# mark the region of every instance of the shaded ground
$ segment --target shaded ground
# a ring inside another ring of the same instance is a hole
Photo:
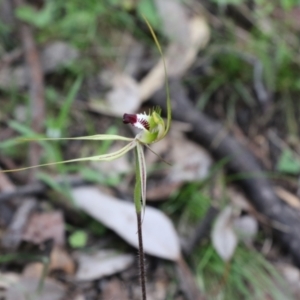
[[[148,169],[147,209],[143,225],[149,299],[299,299],[299,210],[300,206],[299,181],[300,168],[299,147],[300,83],[299,78],[299,6],[292,1],[263,2],[241,1],[223,4],[216,1],[192,1],[184,3],[175,0],[155,1],[93,1],[83,4],[76,1],[27,1],[1,1],[0,10],[1,59],[0,64],[0,165],[3,170],[12,169],[112,152],[124,146],[124,142],[74,140],[53,142],[28,143],[20,142],[19,138],[57,137],[77,137],[102,133],[134,136],[135,131],[121,122],[123,113],[144,112],[156,104],[165,109],[164,73],[159,56],[142,16],[146,16],[156,31],[166,57],[173,111],[172,129],[166,138],[152,147],[160,158],[146,149],[146,162]],[[24,299],[30,295],[38,299],[140,299],[135,217],[132,196],[134,182],[133,153],[111,162],[91,162],[61,165],[10,173],[0,173],[0,299]]]

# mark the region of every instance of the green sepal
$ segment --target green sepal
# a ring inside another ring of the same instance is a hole
[[[170,94],[168,80],[166,64],[163,52],[161,48],[160,44],[154,31],[151,25],[145,16],[143,16],[144,19],[149,29],[154,40],[161,57],[163,62],[165,79],[166,100],[167,106],[167,125],[165,131],[163,135],[160,139],[164,137],[168,132],[169,131],[172,117],[171,104]]]
[[[57,162],[48,163],[39,165],[22,168],[15,169],[9,170],[0,170],[0,173],[6,173],[10,172],[21,171],[34,168],[46,166],[75,162],[90,161],[110,161],[118,158],[125,154],[136,146],[137,143],[135,139],[133,141],[122,148],[120,150],[107,154],[93,156],[68,160]]]
[[[133,139],[134,138],[129,138],[117,135],[111,135],[101,134],[97,134],[99,135],[84,136],[80,137],[66,138],[23,138],[17,139],[21,142],[25,142],[34,141],[38,142],[39,141],[52,141],[59,140],[57,141],[64,140],[113,140],[128,141],[132,141]]]

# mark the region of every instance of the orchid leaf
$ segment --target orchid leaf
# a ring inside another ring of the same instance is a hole
[[[3,173],[13,172],[17,171],[21,171],[34,168],[46,166],[75,162],[90,161],[110,161],[118,158],[125,154],[136,146],[137,143],[134,139],[133,141],[125,146],[119,150],[108,154],[99,155],[87,157],[68,160],[57,162],[48,163],[39,165],[21,168],[8,170],[1,170],[0,172]]]
[[[167,124],[166,129],[164,133],[163,137],[168,133],[170,126],[172,117],[171,104],[170,94],[168,80],[167,72],[166,63],[163,52],[161,48],[160,44],[154,31],[151,25],[145,16],[143,16],[144,19],[149,29],[157,47],[163,62],[165,78],[165,84],[167,108]]]

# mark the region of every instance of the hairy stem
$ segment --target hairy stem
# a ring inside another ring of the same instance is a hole
[[[145,265],[144,252],[143,247],[142,228],[142,217],[141,213],[137,213],[137,222],[139,249],[139,262],[140,276],[140,280],[142,296],[142,300],[146,300],[147,299],[146,292],[146,280]]]

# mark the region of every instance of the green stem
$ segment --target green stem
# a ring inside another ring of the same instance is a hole
[[[138,243],[139,244],[138,253],[139,259],[140,281],[142,296],[142,300],[146,300],[147,296],[146,295],[146,276],[145,272],[144,253],[143,247],[142,226],[142,206],[141,199],[142,201],[141,180],[140,165],[138,149],[136,147],[135,152],[135,157],[136,163],[135,167],[136,171],[136,179],[134,193],[134,200],[137,218]]]
[[[143,246],[142,229],[142,220],[141,213],[137,213],[137,222],[139,249],[139,262],[140,276],[140,280],[142,295],[142,300],[146,300],[147,296],[146,295],[146,281],[145,262]]]

